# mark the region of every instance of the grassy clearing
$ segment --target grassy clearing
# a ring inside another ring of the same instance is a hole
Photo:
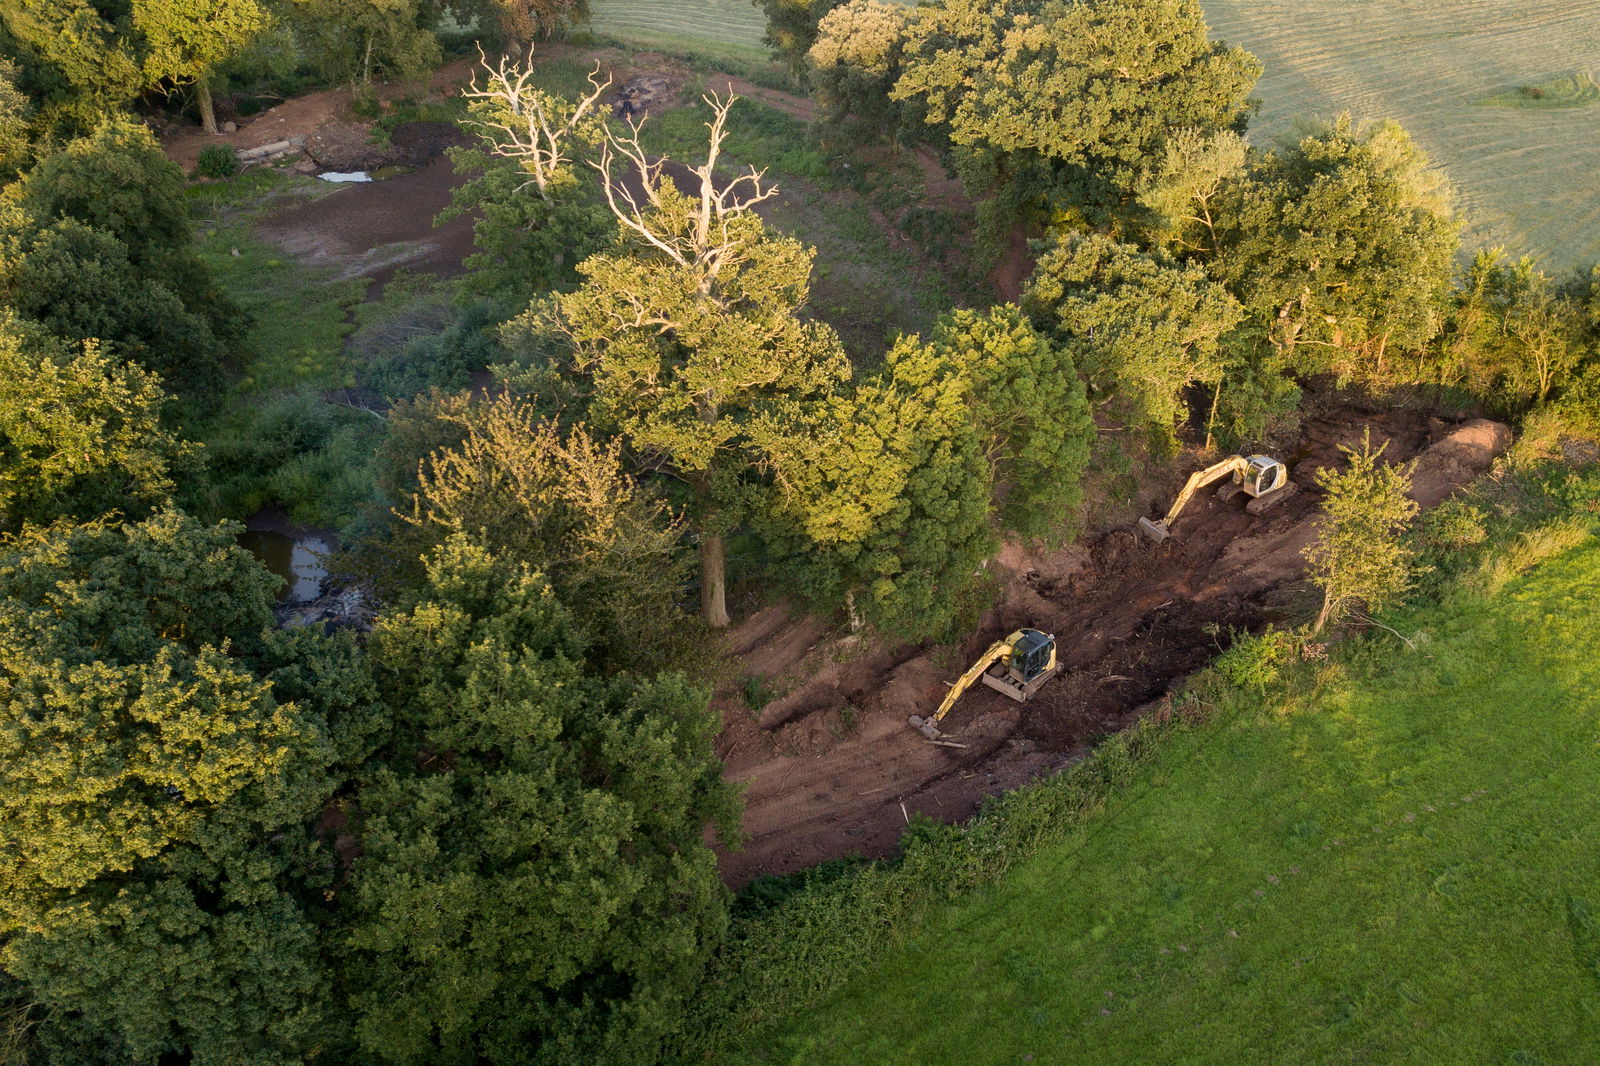
[[[1232,690],[1206,726],[1170,731],[1098,813],[958,904],[936,908],[909,938],[809,1011],[726,1057],[744,1063],[1221,1063],[1262,1062],[1591,1063],[1600,1044],[1600,796],[1600,552],[1591,521],[1568,519],[1524,533],[1435,605],[1390,620],[1416,647],[1384,634],[1350,642],[1325,660],[1289,664],[1271,694]],[[1592,512],[1600,486],[1593,475],[1550,482],[1550,507]]]
[[[765,62],[767,55],[761,41],[766,29],[762,9],[743,0],[592,0],[593,28],[597,33],[634,46],[679,53],[688,51],[707,56],[723,54],[746,62]]]
[[[337,279],[331,271],[309,267],[253,235],[255,221],[290,198],[324,196],[337,188],[312,179],[258,167],[228,181],[192,186],[189,191],[197,238],[197,250],[217,281],[252,317],[251,348],[237,364],[229,392],[203,409],[178,412],[185,434],[204,443],[210,477],[205,499],[189,501],[191,507],[214,516],[243,517],[270,505],[284,505],[294,520],[324,527],[344,527],[354,523],[373,492],[368,467],[382,435],[382,423],[367,412],[325,400],[325,394],[358,385],[362,366],[346,354],[346,341],[359,326],[369,327],[389,300],[366,306],[367,278]]]
[[[190,187],[190,196],[197,237],[196,250],[219,284],[253,317],[253,351],[246,362],[236,367],[235,396],[244,403],[253,392],[309,385],[331,388],[346,384],[340,358],[344,339],[352,329],[351,313],[364,297],[369,282],[365,279],[334,280],[331,271],[312,269],[252,235],[253,221],[289,197],[316,197],[337,191],[337,185],[257,167],[229,181]]]

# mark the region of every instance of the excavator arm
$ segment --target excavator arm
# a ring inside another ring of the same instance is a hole
[[[1192,474],[1170,510],[1161,523],[1164,528],[1170,526],[1198,491],[1225,476],[1231,475],[1242,476],[1248,465],[1247,460],[1239,456],[1232,456]]]
[[[933,716],[927,720],[931,724],[936,724],[948,713],[963,693],[975,683],[992,664],[1008,656],[1012,649],[1009,638],[994,642],[957,681],[952,684],[944,699]]]
[[[1157,523],[1147,518],[1140,518],[1139,527],[1149,537],[1158,543],[1166,539],[1172,524],[1199,490],[1225,476],[1232,475],[1240,478],[1248,468],[1248,460],[1239,456],[1231,456],[1192,474],[1165,517]]]

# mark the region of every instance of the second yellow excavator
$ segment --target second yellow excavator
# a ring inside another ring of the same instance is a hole
[[[1032,629],[1021,629],[996,642],[952,685],[936,712],[926,719],[917,715],[909,716],[909,723],[930,740],[937,740],[943,735],[937,725],[972,684],[980,679],[986,685],[1020,702],[1025,702],[1059,670],[1054,636]]]
[[[1217,495],[1226,501],[1242,491],[1253,499],[1245,507],[1252,514],[1259,514],[1292,495],[1298,487],[1288,479],[1288,471],[1281,461],[1262,455],[1230,457],[1192,474],[1165,517],[1158,522],[1147,518],[1139,518],[1140,531],[1159,544],[1169,537],[1171,525],[1200,489],[1224,477],[1231,477]]]

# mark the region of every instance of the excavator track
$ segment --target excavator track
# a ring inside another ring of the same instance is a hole
[[[1277,489],[1253,499],[1246,504],[1245,509],[1250,515],[1260,515],[1278,504],[1294,495],[1299,487],[1292,481],[1286,481],[1284,485]]]

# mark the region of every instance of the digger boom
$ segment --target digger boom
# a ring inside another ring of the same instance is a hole
[[[1021,629],[992,644],[951,687],[933,715],[925,719],[917,715],[910,716],[909,723],[931,741],[941,738],[937,723],[942,720],[960,698],[978,680],[1018,702],[1026,702],[1059,669],[1054,636],[1031,629]],[[1004,663],[1006,669],[997,673],[989,672],[995,663]]]
[[[1232,456],[1193,473],[1178,495],[1166,516],[1158,522],[1143,517],[1139,521],[1140,530],[1158,543],[1168,538],[1172,524],[1201,489],[1224,477],[1231,476],[1235,484],[1232,491],[1237,492],[1241,486],[1248,495],[1259,501],[1259,505],[1251,508],[1252,513],[1258,513],[1292,492],[1292,487],[1288,482],[1287,470],[1281,462],[1265,456],[1253,455],[1248,457]]]

